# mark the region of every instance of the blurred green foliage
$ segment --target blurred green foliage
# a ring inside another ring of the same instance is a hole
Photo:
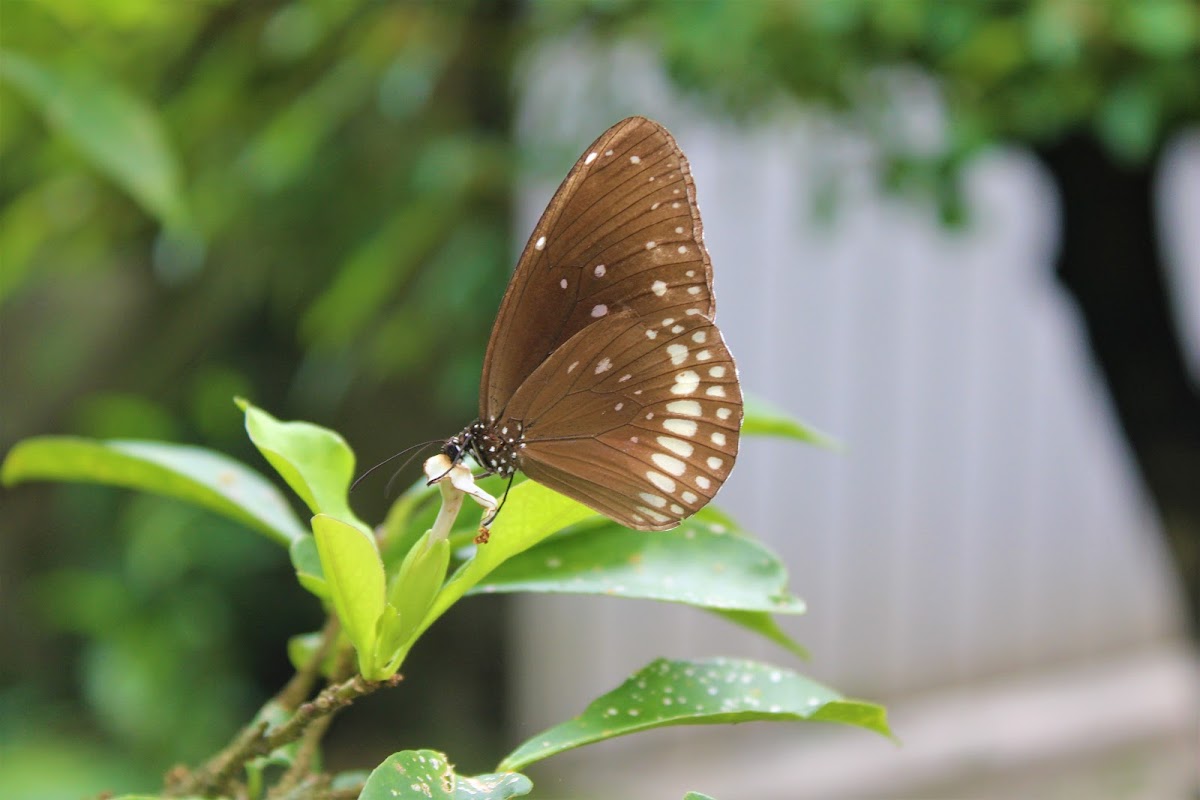
[[[1,448],[35,432],[149,438],[208,445],[257,464],[231,397],[240,394],[347,431],[367,459],[379,460],[412,442],[445,435],[473,415],[482,350],[511,264],[508,62],[502,31],[464,5],[356,2],[212,2],[13,0],[0,7],[0,158]],[[285,638],[314,626],[320,610],[295,585],[285,560],[218,517],[160,499],[122,496],[88,487],[41,487],[11,494],[0,512],[0,599],[5,657],[0,663],[0,759],[7,763],[57,763],[72,753],[76,782],[58,770],[4,771],[0,791],[5,797],[76,797],[119,778],[122,786],[156,787],[163,764],[204,757],[286,676]],[[413,727],[431,715],[476,743],[496,728],[497,701],[464,691],[467,703],[406,715]],[[385,500],[381,482],[359,493],[377,519]],[[494,609],[481,614],[480,628],[498,619]]]
[[[601,42],[629,36],[660,54],[673,80],[696,99],[740,119],[766,114],[783,98],[822,103],[881,144],[883,177],[896,187],[924,190],[954,216],[958,170],[968,157],[998,140],[1044,143],[1069,133],[1088,132],[1131,163],[1143,160],[1175,130],[1200,117],[1200,11],[1194,0],[1138,0],[695,2],[634,1],[382,3],[365,0],[191,0],[3,0],[0,29],[0,448],[35,433],[154,438],[205,445],[256,464],[230,397],[242,393],[290,418],[312,419],[344,432],[369,464],[413,442],[445,435],[473,415],[483,346],[512,261],[512,65],[544,40],[568,34]],[[287,635],[304,629],[317,615],[266,544],[205,513],[155,498],[120,496],[88,486],[13,492],[0,509],[0,638],[0,763],[64,764],[60,797],[135,774],[153,787],[161,763],[203,755],[274,685],[280,658]],[[411,724],[468,732],[482,708],[499,714],[498,682],[470,690],[426,693],[434,705],[405,714]],[[947,122],[931,143],[905,124],[903,83],[933,79]],[[56,797],[19,768],[0,780],[6,797]],[[486,641],[495,604],[464,625]],[[380,517],[381,493],[359,493],[368,518]],[[547,175],[562,174],[575,147],[544,165]],[[462,754],[469,746],[442,738],[428,743]],[[462,700],[463,706],[435,707],[443,693]],[[440,663],[452,661],[458,644],[447,644]]]
[[[1113,155],[1130,164],[1144,163],[1169,136],[1200,118],[1200,4],[1190,0],[804,0],[752,3],[591,0],[585,3],[541,4],[544,32],[586,23],[606,36],[630,36],[657,50],[676,84],[720,113],[745,119],[771,114],[784,100],[819,104],[837,114],[839,123],[863,131],[880,149],[880,174],[888,186],[934,199],[949,220],[962,218],[957,183],[963,164],[986,147],[1003,142],[1046,144],[1075,133],[1096,137]],[[944,119],[931,134],[925,118],[907,112],[916,92],[932,88]]]

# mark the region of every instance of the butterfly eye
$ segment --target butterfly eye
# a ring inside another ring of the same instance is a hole
[[[688,162],[669,132],[651,120],[632,116],[609,129],[580,157],[539,220],[519,261],[497,315],[483,365],[479,420],[448,441],[444,453],[458,464],[469,449],[488,473],[511,475],[515,469],[629,527],[645,530],[669,529],[707,504],[726,479],[737,455],[743,400],[735,364],[713,319],[712,273]]]

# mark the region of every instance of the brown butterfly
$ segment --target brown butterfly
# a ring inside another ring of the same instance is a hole
[[[500,307],[483,363],[478,420],[447,441],[442,451],[456,465],[469,453],[489,473],[512,476],[515,470],[633,529],[670,529],[708,503],[728,476],[737,455],[743,404],[736,366],[713,319],[712,271],[688,163],[672,136],[659,123],[633,116],[609,128],[579,158],[548,205],[522,253]]]

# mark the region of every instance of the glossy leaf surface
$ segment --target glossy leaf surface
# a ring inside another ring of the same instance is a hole
[[[828,721],[855,725],[890,736],[883,707],[845,698],[833,690],[792,671],[752,661],[716,658],[693,661],[658,659],[629,678],[620,687],[596,699],[579,716],[531,738],[501,762],[499,769],[520,769],[533,762],[576,747],[645,730],[678,725],[734,723],[753,721]]]
[[[458,775],[443,754],[430,750],[395,752],[372,772],[359,796],[359,800],[502,800],[528,794],[532,788],[532,782],[523,775],[512,772],[467,777]]]
[[[307,422],[283,422],[244,401],[238,400],[245,413],[246,429],[253,443],[314,514],[326,514],[355,525],[365,532],[369,527],[355,516],[348,503],[348,491],[354,472],[355,458],[345,440],[335,432]]]
[[[28,439],[15,446],[6,456],[1,474],[5,486],[31,480],[81,481],[141,490],[188,501],[249,525],[281,543],[289,543],[307,535],[304,527],[292,511],[283,494],[260,474],[237,461],[203,448],[144,441],[122,440],[93,440],[71,437],[48,436]]]
[[[357,650],[360,670],[367,679],[379,679],[375,672],[375,650],[378,622],[385,606],[385,579],[382,564],[373,539],[369,534],[330,516],[319,514],[312,521],[317,545],[333,605],[347,635]]]
[[[802,613],[805,604],[787,593],[787,570],[774,554],[754,540],[738,534],[724,525],[690,518],[675,529],[647,534],[609,523],[553,538],[507,560],[472,592],[544,592],[605,595],[676,602],[716,609]]]

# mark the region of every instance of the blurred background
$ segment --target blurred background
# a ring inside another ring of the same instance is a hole
[[[232,395],[245,395],[283,419],[304,418],[342,431],[366,467],[415,442],[447,436],[474,417],[482,352],[515,256],[554,187],[585,145],[619,117],[643,113],[670,127],[692,163],[716,274],[719,317],[748,391],[837,436],[842,453],[751,440],[718,502],[781,553],[811,611],[786,627],[814,653],[807,666],[691,609],[581,598],[468,600],[438,626],[410,661],[404,688],[350,710],[330,734],[334,764],[370,766],[403,747],[442,748],[464,772],[486,771],[522,738],[573,713],[655,655],[747,655],[796,666],[846,692],[888,704],[903,748],[856,731],[758,725],[658,733],[587,748],[533,770],[536,797],[678,797],[691,788],[730,798],[1067,797],[1172,798],[1193,796],[1199,740],[1195,649],[1200,610],[1200,6],[1192,0],[676,2],[488,2],[5,0],[0,8],[0,449],[41,433],[164,439],[213,447],[267,470],[245,439]],[[0,797],[73,798],[103,790],[154,790],[168,765],[207,756],[287,678],[286,638],[321,624],[316,602],[296,585],[283,552],[230,522],[168,501],[95,487],[35,485],[4,491],[0,516]],[[360,515],[379,520],[388,502],[382,479],[357,490]]]

